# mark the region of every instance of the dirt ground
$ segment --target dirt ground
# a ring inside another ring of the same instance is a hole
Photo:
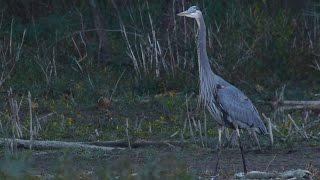
[[[100,155],[90,154],[85,155],[72,152],[73,153],[67,155],[60,151],[34,152],[32,155],[33,172],[43,177],[48,177],[57,167],[57,161],[59,161],[61,168],[65,170],[69,167],[71,171],[81,172],[80,179],[90,179],[95,177],[96,171],[104,166],[120,174],[126,169],[133,169],[138,171],[150,162],[157,165],[155,169],[161,165],[166,166],[173,166],[179,162],[187,171],[195,174],[196,179],[209,179],[213,175],[216,162],[216,152],[209,149],[199,148],[182,148],[178,147],[154,148],[141,148],[130,150],[124,150],[120,152],[114,152]],[[259,151],[251,150],[246,152],[246,157],[249,171],[257,170],[260,171],[281,171],[293,169],[306,169],[310,170],[317,176],[319,175],[320,163],[320,147],[301,147],[293,150],[276,149]],[[224,149],[220,157],[221,167],[219,179],[231,179],[236,172],[243,172],[240,151],[237,149]],[[314,177],[314,179],[320,179],[320,177]]]
[[[307,169],[311,166],[317,169],[320,169],[320,147],[314,148],[305,147],[300,149],[292,150],[264,150],[263,152],[255,151],[250,151],[246,153],[246,158],[248,165],[248,171],[283,171],[293,169]],[[239,150],[226,150],[222,153],[221,162],[221,171],[222,179],[226,177],[231,177],[237,172],[243,172],[243,169],[241,157]],[[211,170],[215,167],[216,157],[214,156],[204,164],[197,162],[191,163],[190,166],[195,168],[198,167],[201,171],[206,170]]]

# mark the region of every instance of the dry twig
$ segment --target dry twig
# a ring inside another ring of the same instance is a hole
[[[274,143],[273,130],[273,126],[270,118],[268,118],[263,112],[262,114],[263,118],[267,120],[268,124],[268,129],[270,140],[271,145],[272,147]]]
[[[296,130],[303,138],[308,139],[309,139],[309,138],[306,132],[299,128],[299,127],[293,119],[289,113],[288,116],[288,117],[290,121],[291,121],[294,126]]]

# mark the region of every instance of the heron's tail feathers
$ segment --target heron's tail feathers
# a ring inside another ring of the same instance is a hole
[[[269,132],[268,132],[266,127],[262,121],[260,125],[258,128],[258,133],[264,135],[269,134]]]

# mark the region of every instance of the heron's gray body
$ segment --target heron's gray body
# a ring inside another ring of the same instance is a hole
[[[208,58],[206,50],[206,29],[204,21],[201,13],[200,18],[196,18],[197,23],[199,28],[198,33],[198,46],[197,50],[198,54],[199,74],[200,78],[200,97],[202,101],[218,124],[223,127],[227,127],[235,129],[239,127],[252,130],[261,134],[267,133],[266,128],[260,117],[258,112],[253,104],[250,100],[244,93],[234,86],[219,76],[214,73],[211,69]]]
[[[246,163],[240,136],[239,128],[247,129],[253,133],[256,139],[256,132],[263,134],[267,133],[266,128],[260,117],[258,112],[248,97],[241,91],[219,76],[213,73],[210,66],[206,50],[206,29],[204,20],[201,11],[196,6],[192,6],[186,11],[180,13],[177,15],[194,18],[197,22],[199,28],[198,35],[198,41],[197,48],[199,69],[200,85],[200,97],[202,101],[208,109],[211,114],[220,126],[218,130],[219,134],[219,150],[217,156],[218,158],[215,172],[217,172],[221,150],[221,134],[224,127],[235,129],[237,133],[241,152],[244,170],[245,174],[247,172]]]

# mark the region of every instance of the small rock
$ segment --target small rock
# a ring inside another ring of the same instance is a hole
[[[311,179],[311,173],[309,171],[300,169],[296,169],[298,170],[291,170],[284,172],[280,174],[280,177],[286,179],[294,178],[305,179]]]
[[[235,179],[244,179],[245,178],[245,174],[242,172],[238,173],[237,172],[234,176]]]
[[[256,171],[252,171],[248,173],[247,172],[246,178],[251,179],[268,179],[275,178],[276,176],[276,174],[275,173],[265,172]]]

